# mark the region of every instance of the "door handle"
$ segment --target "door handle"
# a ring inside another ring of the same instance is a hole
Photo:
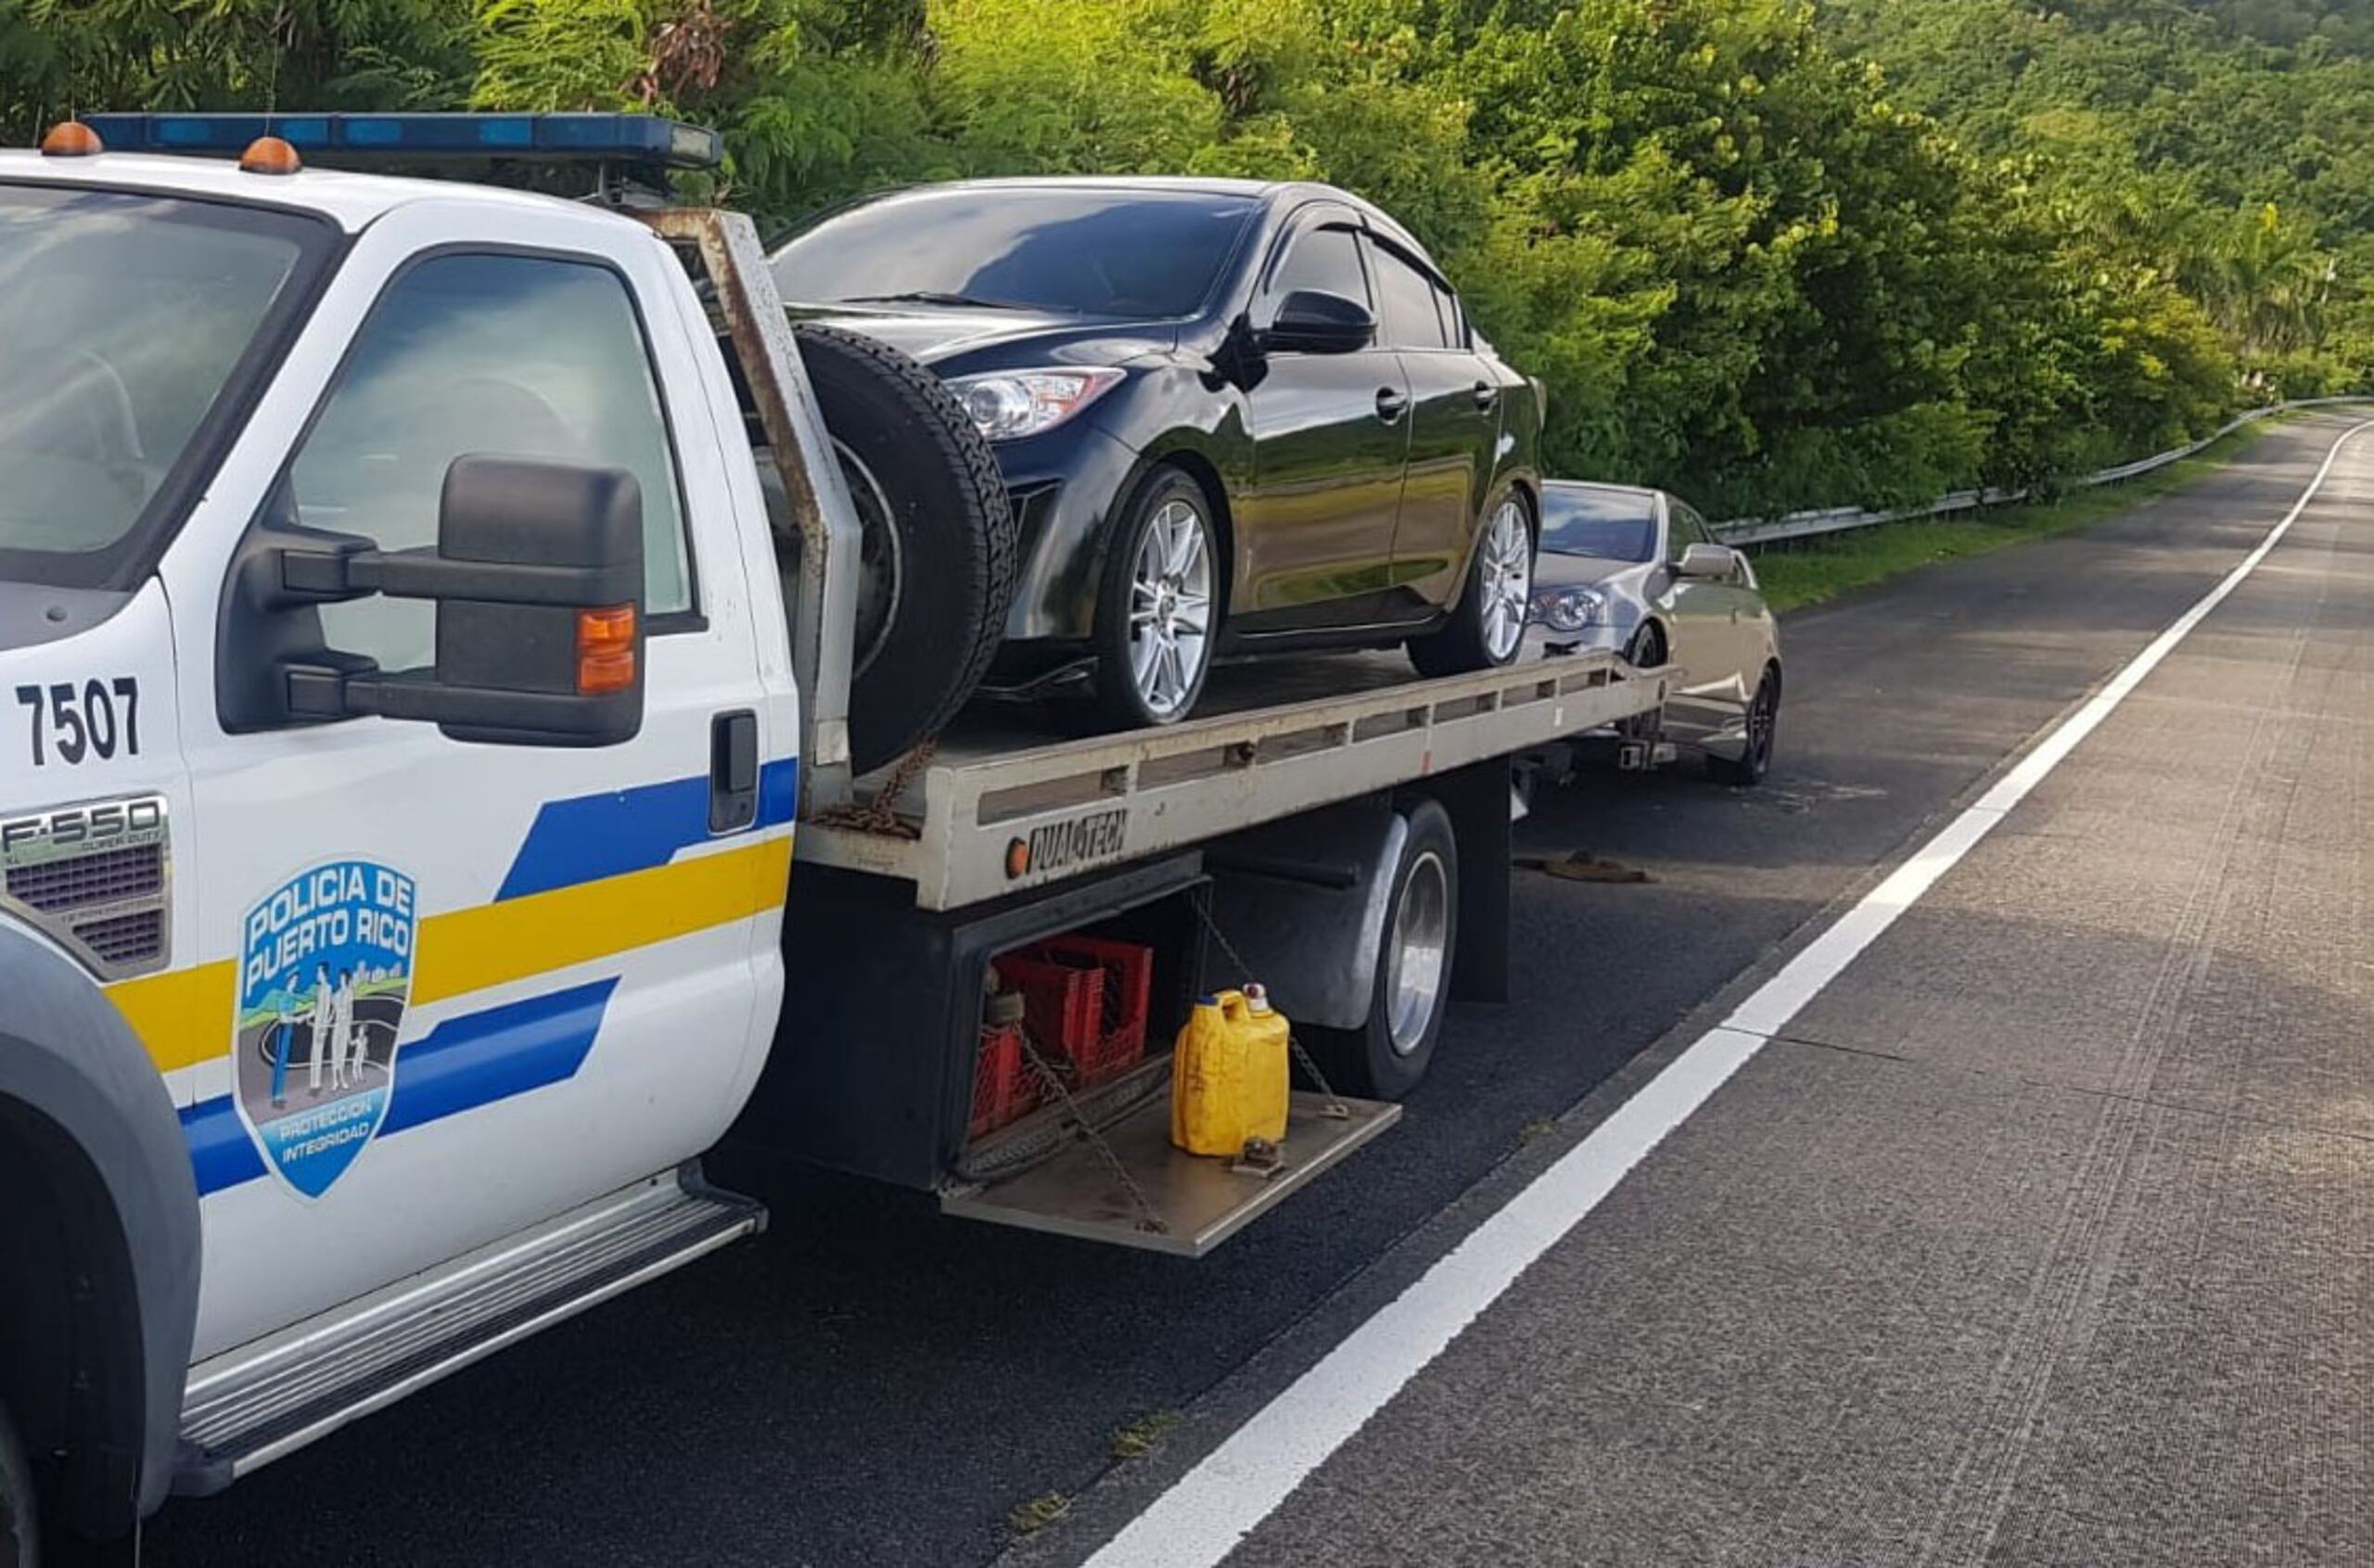
[[[1409,407],[1409,397],[1396,389],[1385,388],[1378,390],[1375,400],[1375,413],[1379,420],[1389,425],[1397,422]]]
[[[751,826],[757,816],[759,775],[758,732],[755,712],[747,709],[718,714],[713,718],[710,743],[710,792],[708,824],[710,833],[733,832]]]
[[[1473,389],[1474,402],[1478,410],[1488,411],[1497,404],[1500,395],[1499,389],[1487,382],[1477,381]]]

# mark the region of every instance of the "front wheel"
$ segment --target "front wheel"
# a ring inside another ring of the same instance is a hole
[[[1097,704],[1106,726],[1125,730],[1174,723],[1191,712],[1206,683],[1218,634],[1218,537],[1208,499],[1195,479],[1175,468],[1158,469],[1133,495],[1108,550],[1095,625]]]
[[[1428,1070],[1446,1013],[1457,933],[1458,851],[1449,819],[1440,805],[1428,799],[1410,809],[1402,850],[1392,871],[1391,899],[1384,922],[1368,1019],[1363,1027],[1343,1030],[1312,1027],[1305,1032],[1312,1054],[1332,1087],[1363,1098],[1398,1100],[1416,1088]]]
[[[39,1557],[34,1494],[27,1457],[5,1408],[0,1406],[0,1568],[34,1568]]]
[[[1523,638],[1530,603],[1535,544],[1529,512],[1522,494],[1512,491],[1502,495],[1490,510],[1459,601],[1442,630],[1409,644],[1410,660],[1423,675],[1434,677],[1502,667],[1513,661]]]
[[[1762,782],[1768,772],[1775,745],[1780,683],[1777,668],[1766,668],[1745,718],[1743,746],[1736,759],[1709,752],[1706,759],[1709,776],[1717,782],[1739,787],[1753,786]]]

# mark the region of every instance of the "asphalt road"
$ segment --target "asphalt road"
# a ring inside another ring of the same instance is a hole
[[[2361,438],[2278,547],[1961,860],[1778,1033],[1227,1558],[1241,1568],[1539,1563],[1971,1564],[2365,1563],[2374,1557],[2374,1453],[2366,1423],[2374,1345],[2374,962],[2368,962],[2368,840],[2374,840],[2374,452]]]
[[[1723,791],[1691,776],[1599,777],[1547,796],[1519,833],[1524,850],[1586,849],[1649,870],[1652,883],[1613,886],[1521,877],[1513,1004],[1455,1011],[1431,1078],[1396,1132],[1206,1260],[1190,1264],[940,1219],[927,1199],[806,1174],[772,1183],[770,1233],[540,1337],[205,1501],[173,1503],[151,1528],[152,1562],[971,1564],[1009,1546],[1008,1511],[1045,1493],[1083,1494],[1109,1469],[1114,1434],[1151,1414],[1189,1413],[1160,1453],[1123,1470],[1026,1555],[1064,1554],[1099,1510],[1117,1511],[1322,1349],[1335,1321],[1421,1263],[1466,1210],[1558,1139],[1549,1124],[1911,845],[1959,797],[2131,656],[2227,570],[2298,492],[2335,425],[2315,420],[2267,434],[2228,469],[2096,529],[1925,573],[1785,624],[1790,682],[1777,774],[1761,792]]]

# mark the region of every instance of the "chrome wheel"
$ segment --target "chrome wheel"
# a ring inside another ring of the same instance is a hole
[[[1210,645],[1213,564],[1208,523],[1194,506],[1181,498],[1167,500],[1148,521],[1134,559],[1130,593],[1129,655],[1136,694],[1148,713],[1160,720],[1181,713],[1199,688]]]
[[[1481,626],[1486,652],[1495,664],[1503,662],[1512,655],[1523,633],[1530,595],[1532,563],[1531,537],[1523,503],[1512,495],[1502,499],[1493,513],[1482,549],[1479,580]]]
[[[1397,908],[1387,962],[1388,1036],[1395,1053],[1406,1057],[1421,1047],[1439,1002],[1448,968],[1450,897],[1448,873],[1441,857],[1429,848],[1411,861]]]

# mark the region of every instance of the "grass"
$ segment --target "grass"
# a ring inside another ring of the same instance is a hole
[[[2001,506],[1971,513],[1880,525],[1798,546],[1768,547],[1755,556],[1755,569],[1768,605],[1777,613],[1806,607],[1932,564],[1983,555],[2024,542],[2084,529],[2127,511],[2146,500],[2181,487],[2227,462],[2256,434],[2281,421],[2269,419],[2227,435],[2195,456],[2129,481],[2075,491],[2052,501]]]
[[[1007,1523],[1012,1532],[1018,1536],[1030,1536],[1061,1519],[1070,1511],[1071,1499],[1060,1493],[1049,1492],[1015,1507],[1009,1513]]]
[[[1142,1458],[1152,1452],[1178,1423],[1180,1417],[1176,1411],[1162,1409],[1144,1415],[1115,1434],[1108,1447],[1113,1460],[1125,1461]]]

